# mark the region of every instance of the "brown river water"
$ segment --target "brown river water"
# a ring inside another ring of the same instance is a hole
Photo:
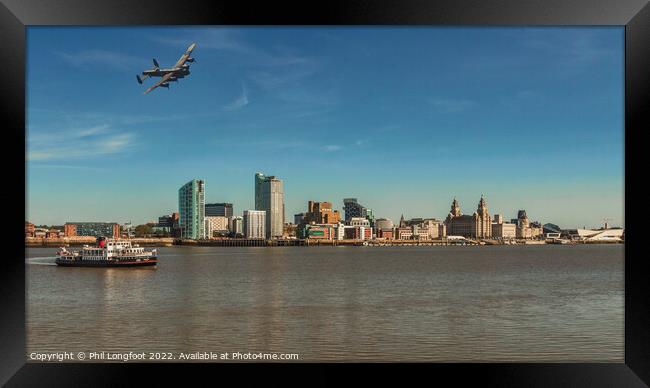
[[[558,362],[624,362],[624,245],[544,245],[536,246],[362,247],[160,247],[158,268],[67,268],[54,265],[55,248],[26,248],[27,352],[165,352],[177,357],[180,352],[232,352],[297,353],[300,361]]]

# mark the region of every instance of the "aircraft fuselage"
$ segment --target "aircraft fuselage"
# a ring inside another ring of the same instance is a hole
[[[147,70],[142,72],[142,75],[146,75],[152,77],[157,77],[155,76],[161,77],[169,73],[173,73],[180,78],[190,74],[189,70],[190,69],[186,67],[184,68],[157,69]]]

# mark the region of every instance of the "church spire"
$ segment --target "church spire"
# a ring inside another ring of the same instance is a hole
[[[399,223],[399,227],[404,227],[405,225],[404,217],[402,213]]]

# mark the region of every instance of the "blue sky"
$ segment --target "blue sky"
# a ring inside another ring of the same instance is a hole
[[[336,27],[332,28],[104,27],[28,27],[27,51],[27,219],[38,224],[61,224],[67,221],[147,222],[177,209],[177,189],[193,177],[206,180],[206,202],[234,202],[236,214],[253,207],[253,175],[257,171],[284,178],[287,220],[306,209],[307,200],[332,201],[340,210],[343,197],[356,197],[380,217],[445,217],[455,195],[464,213],[472,213],[484,193],[490,212],[514,218],[518,209],[526,209],[531,219],[567,227],[600,226],[604,217],[611,218],[610,224],[623,225],[624,194],[624,31],[622,27],[584,28]],[[139,86],[134,75],[152,66],[151,57],[170,67],[191,42],[197,42],[190,77],[145,95],[141,93],[153,80]]]

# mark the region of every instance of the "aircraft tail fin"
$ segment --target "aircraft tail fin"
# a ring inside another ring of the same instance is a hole
[[[157,69],[159,68],[159,65],[156,59],[154,57],[153,60],[154,68]]]
[[[143,82],[139,75],[136,75],[137,80],[139,84],[142,84]]]

